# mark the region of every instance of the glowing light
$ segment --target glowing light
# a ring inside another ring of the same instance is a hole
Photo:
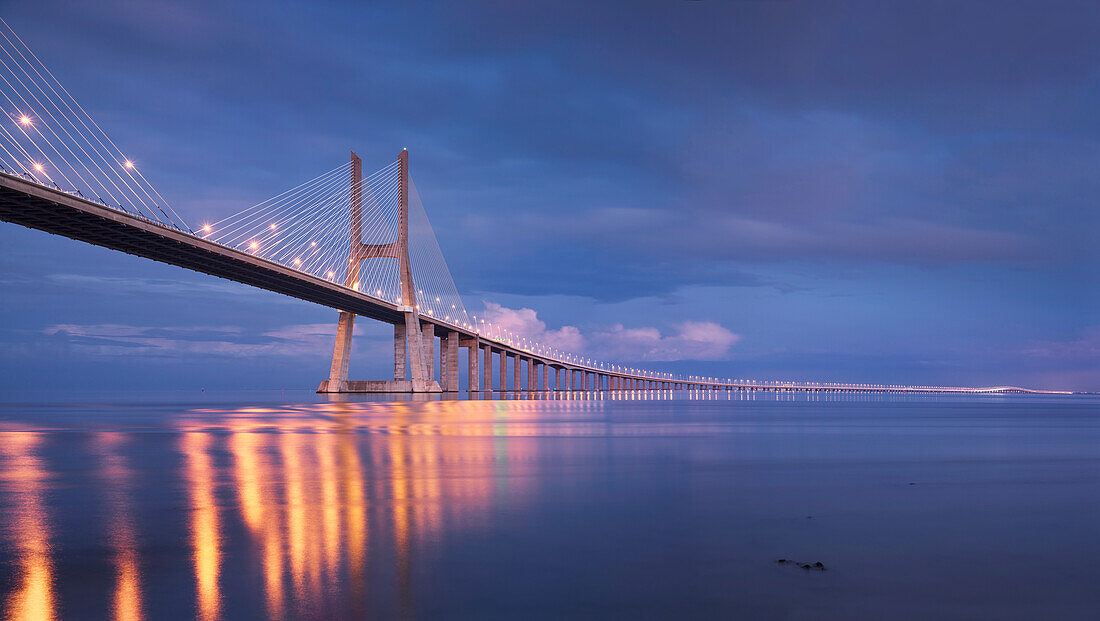
[[[311,247],[315,247],[316,246],[316,242],[311,242]]]
[[[296,265],[300,265],[301,262],[299,258],[295,258],[293,262],[295,266]]]
[[[271,224],[270,227],[271,230],[276,230],[277,227],[276,224]]]
[[[132,169],[134,166],[133,162],[129,160],[124,161],[124,166],[129,169]]]
[[[208,234],[212,231],[211,226],[208,224],[204,224],[201,229],[203,233]]]
[[[334,277],[334,273],[330,271],[327,273],[327,277],[331,279],[332,278]]]
[[[254,241],[250,242],[249,247],[252,250],[256,250],[258,247],[258,243]]]
[[[19,119],[19,123],[22,125],[27,126],[32,125],[32,121],[30,117],[26,115],[22,115]]]

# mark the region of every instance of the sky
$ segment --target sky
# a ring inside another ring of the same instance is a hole
[[[407,147],[413,177],[466,308],[539,340],[603,360],[673,372],[756,379],[1100,390],[1100,116],[1100,13],[1087,2],[588,2],[384,3],[103,1],[82,3],[43,1],[0,4],[5,19],[188,223],[217,220],[339,166],[354,148],[368,172],[383,167]],[[327,375],[337,315],[332,309],[4,223],[0,227],[0,389],[121,388],[310,388]],[[360,318],[350,375],[358,380],[386,378],[393,364],[389,327]]]

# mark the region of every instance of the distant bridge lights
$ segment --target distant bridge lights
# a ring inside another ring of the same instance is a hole
[[[33,125],[32,119],[27,115],[24,114],[19,117],[18,121],[21,125],[25,126],[29,126]]]
[[[133,169],[134,167],[134,163],[130,160],[125,160],[124,165],[125,168],[129,169]]]

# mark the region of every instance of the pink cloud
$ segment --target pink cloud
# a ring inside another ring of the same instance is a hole
[[[1079,339],[1067,341],[1049,341],[1037,342],[1027,349],[1022,350],[1022,353],[1038,357],[1068,359],[1100,359],[1100,326],[1095,326],[1083,330]]]
[[[495,303],[487,302],[484,310],[477,317],[493,324],[490,329],[494,335],[498,328],[539,343],[570,353],[582,353],[586,348],[586,340],[577,328],[572,326],[564,326],[556,330],[549,330],[544,322],[537,317],[537,312],[531,308],[511,309]]]
[[[715,322],[686,321],[674,326],[675,333],[664,335],[657,327],[627,328],[620,324],[585,334],[573,326],[563,326],[555,330],[548,329],[546,323],[538,318],[536,311],[529,308],[511,309],[495,303],[486,303],[485,310],[478,316],[493,324],[493,329],[502,328],[513,334],[570,353],[595,357],[605,360],[653,361],[699,360],[723,360],[741,337]]]
[[[607,330],[592,333],[589,340],[594,353],[615,359],[649,361],[702,360],[717,360],[725,358],[733,345],[740,341],[740,336],[715,322],[699,322],[687,321],[676,325],[674,334],[664,335],[655,327],[626,329],[621,325],[616,325]]]

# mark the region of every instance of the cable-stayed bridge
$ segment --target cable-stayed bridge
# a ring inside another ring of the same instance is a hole
[[[463,374],[469,391],[578,391],[699,390],[994,393],[1037,392],[1013,387],[982,388],[760,381],[681,376],[597,360],[531,341],[466,311],[409,173],[409,153],[403,150],[394,161],[364,176],[361,159],[352,151],[348,162],[267,200],[217,221],[188,225],[142,175],[138,166],[117,146],[5,22],[0,30],[0,104],[7,114],[0,122],[0,219],[55,234],[243,283],[339,310],[331,369],[318,392],[457,392]],[[348,379],[356,315],[394,325],[394,379],[358,381]],[[459,367],[462,348],[468,349],[464,373]]]

